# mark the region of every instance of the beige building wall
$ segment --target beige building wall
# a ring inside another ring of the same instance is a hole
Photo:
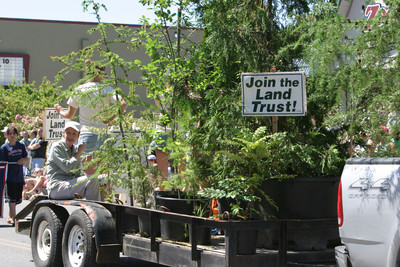
[[[96,23],[56,21],[0,18],[0,53],[9,53],[28,54],[30,58],[28,83],[36,82],[36,84],[40,84],[43,78],[46,77],[53,82],[56,75],[65,65],[53,61],[50,57],[66,55],[73,51],[77,51],[90,44],[97,41],[100,37],[99,33],[89,34],[88,31],[92,28],[96,27]],[[148,62],[149,58],[144,54],[144,49],[140,49],[135,53],[130,52],[121,46],[115,46],[111,49],[127,60],[133,60],[138,59],[144,62]],[[83,76],[81,72],[75,72],[69,74],[61,84],[65,90]],[[192,41],[201,41],[203,30],[196,30],[191,36]],[[136,81],[140,80],[141,72],[129,72],[129,80]],[[144,88],[137,88],[136,92],[144,99],[146,99]],[[130,27],[133,30],[140,28],[140,25],[122,25]],[[171,35],[174,39],[174,29],[171,29]]]

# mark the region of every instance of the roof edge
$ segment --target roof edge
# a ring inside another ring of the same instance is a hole
[[[48,23],[70,24],[90,25],[96,25],[99,23],[95,22],[75,21],[59,20],[41,19],[37,19],[17,18],[12,18],[0,17],[0,21],[14,21],[29,22]],[[140,27],[142,26],[138,24],[131,24],[113,23],[104,23],[107,24],[112,24],[118,26]]]
[[[17,18],[12,18],[0,17],[0,21],[11,21],[28,22],[49,23],[69,24],[86,25],[94,25],[92,26],[98,25],[98,22],[93,22],[75,21],[57,20],[37,19]],[[133,24],[113,23],[109,23],[103,22],[106,24],[111,24],[115,26],[122,26],[139,28],[143,26],[140,24]],[[183,26],[182,29],[184,30],[188,30],[192,29],[193,30],[204,30],[201,28],[189,27]],[[163,28],[168,28],[173,29],[177,27],[175,27],[163,26]]]

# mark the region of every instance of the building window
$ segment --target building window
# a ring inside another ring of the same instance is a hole
[[[30,59],[29,55],[25,54],[4,53],[0,53],[0,85],[6,87],[13,83],[16,84],[23,84],[24,82],[28,82],[29,68],[29,59]]]

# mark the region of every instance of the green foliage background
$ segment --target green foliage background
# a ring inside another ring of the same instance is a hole
[[[106,7],[94,1],[83,1],[83,8],[94,12],[99,22],[89,33],[100,33],[101,38],[91,46],[54,59],[65,64],[53,84],[45,79],[37,89],[35,84],[14,85],[9,89],[2,89],[1,93],[5,100],[1,112],[1,123],[8,124],[16,114],[28,115],[38,109],[60,102],[73,94],[75,87],[91,77],[84,77],[62,92],[58,84],[70,72],[84,71],[84,59],[95,58],[97,63],[108,68],[109,74],[104,77],[105,84],[115,88],[114,92],[127,101],[129,107],[145,107],[143,114],[131,109],[125,114],[120,112],[121,105],[105,106],[98,116],[105,119],[115,116],[113,123],[120,131],[117,135],[109,132],[102,133],[107,137],[103,151],[96,154],[100,164],[97,174],[107,174],[107,182],[127,188],[133,198],[144,200],[155,186],[146,179],[151,168],[138,162],[145,162],[143,146],[151,140],[157,126],[170,134],[167,144],[175,171],[184,162],[188,169],[179,178],[187,178],[186,188],[196,191],[201,188],[220,190],[226,184],[230,184],[224,195],[251,201],[246,195],[254,196],[254,188],[267,179],[301,176],[339,175],[348,154],[346,135],[355,136],[360,126],[368,133],[384,121],[385,115],[397,100],[397,57],[387,57],[388,49],[398,49],[398,28],[387,26],[398,20],[396,8],[385,17],[379,16],[371,21],[348,21],[336,12],[337,6],[329,1],[240,1],[206,0],[186,1],[154,0],[154,10],[159,19],[153,23],[143,17],[141,28],[135,29],[102,23],[99,10]],[[309,76],[307,80],[308,112],[304,117],[279,117],[279,133],[272,133],[270,117],[241,117],[241,72],[268,72],[274,66],[279,71],[295,71],[303,69],[306,64]],[[151,60],[147,63],[124,58],[111,48],[118,45],[133,53],[142,47]],[[202,43],[194,43],[189,39],[191,31],[197,31],[200,26],[204,32]],[[150,101],[145,101],[136,95],[137,86],[145,87]],[[358,37],[346,37],[345,33],[353,28],[360,31],[365,28],[369,29]],[[133,71],[142,71],[142,81],[130,81],[127,76]],[[131,128],[133,121],[140,125],[142,134],[138,136]],[[191,21],[193,13],[197,15],[196,24]],[[172,4],[179,7],[176,13],[172,12]],[[176,40],[170,35],[176,33]]]

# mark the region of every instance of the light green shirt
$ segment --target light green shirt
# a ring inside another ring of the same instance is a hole
[[[64,139],[56,142],[52,145],[50,150],[49,157],[47,161],[47,168],[46,166],[48,183],[47,187],[49,191],[56,189],[61,182],[80,177],[79,167],[81,163],[79,158],[79,160],[74,157],[77,152],[77,148],[74,144],[71,149],[67,145]]]

